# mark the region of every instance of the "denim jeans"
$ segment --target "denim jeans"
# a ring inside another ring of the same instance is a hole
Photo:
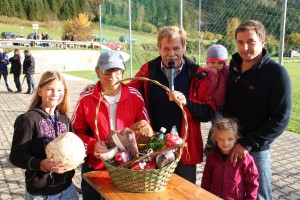
[[[104,199],[89,183],[82,178],[81,184],[82,194],[83,200],[100,200]],[[87,172],[94,171],[94,169],[89,166],[85,163],[83,163],[81,167],[81,173],[82,175]]]
[[[73,184],[72,185],[60,193],[53,195],[33,195],[29,194],[26,190],[25,196],[25,200],[79,200],[79,198],[75,188]]]
[[[26,75],[26,79],[28,87],[27,93],[28,91],[29,93],[34,91],[35,89],[35,83],[33,74],[28,74]]]
[[[268,150],[264,150],[266,151],[254,152],[250,152],[254,160],[258,170],[259,174],[258,183],[259,181],[258,200],[271,200],[272,198],[272,184],[271,186],[272,179],[271,168],[270,155],[270,151]]]

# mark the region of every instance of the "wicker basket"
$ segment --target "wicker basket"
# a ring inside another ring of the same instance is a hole
[[[132,192],[140,192],[144,193],[147,192],[156,192],[161,191],[165,189],[170,177],[174,171],[181,157],[182,151],[184,147],[184,141],[180,147],[178,157],[174,161],[160,169],[146,170],[134,170],[121,167],[112,166],[109,163],[102,160],[105,165],[108,172],[112,180],[113,186],[120,190]],[[187,120],[187,116],[184,110],[182,105],[172,92],[165,86],[154,80],[149,79],[144,77],[137,78],[127,78],[119,81],[115,84],[118,84],[125,81],[132,80],[149,81],[161,87],[167,91],[172,93],[175,103],[181,108],[185,122],[185,133],[187,133],[188,125]],[[98,113],[100,108],[100,104],[104,97],[106,92],[104,92],[99,100],[98,104],[96,108],[95,130],[100,142],[100,139],[97,125],[98,123]],[[187,137],[187,134],[184,134],[183,140],[185,141]]]

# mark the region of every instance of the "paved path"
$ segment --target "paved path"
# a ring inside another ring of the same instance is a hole
[[[27,109],[32,96],[27,94],[16,94],[7,92],[2,78],[0,85],[0,163],[0,200],[19,200],[24,199],[24,171],[11,165],[8,158],[10,150],[13,132],[13,125],[16,118],[19,114],[24,113]],[[278,200],[293,200],[300,199],[300,135],[288,132],[284,132],[274,143],[271,150],[272,166],[273,178],[272,182],[273,188],[273,199]],[[80,91],[91,81],[67,75],[64,75],[70,88],[71,104],[71,110],[72,112],[79,96]],[[210,126],[210,123],[206,123],[202,125],[204,136],[205,138],[207,136],[207,132]],[[203,163],[198,168],[198,179],[201,180],[203,169]],[[16,90],[11,75],[9,75],[10,85],[13,90]],[[39,80],[40,74],[35,75],[37,81]],[[26,91],[26,82],[23,86],[23,91]],[[200,184],[200,180],[196,183]]]

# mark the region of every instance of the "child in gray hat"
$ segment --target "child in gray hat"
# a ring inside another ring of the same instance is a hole
[[[212,93],[213,99],[216,105],[217,109],[214,117],[213,122],[217,120],[217,119],[221,117],[221,113],[225,100],[226,84],[229,70],[229,66],[228,66],[226,61],[228,57],[228,53],[226,48],[224,46],[220,45],[213,45],[208,48],[207,52],[206,61],[207,66],[204,69],[208,72],[209,76],[210,84],[212,89]],[[211,136],[211,130],[210,132],[204,150],[204,154],[207,154],[210,149],[212,149],[213,145],[210,138]]]

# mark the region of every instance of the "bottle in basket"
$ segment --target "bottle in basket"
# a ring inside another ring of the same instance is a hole
[[[161,128],[159,132],[158,132],[150,138],[150,139],[147,146],[149,147],[147,148],[154,150],[152,151],[157,151],[161,149],[165,144],[166,141],[165,140],[164,135],[166,131],[166,128],[162,127]]]

